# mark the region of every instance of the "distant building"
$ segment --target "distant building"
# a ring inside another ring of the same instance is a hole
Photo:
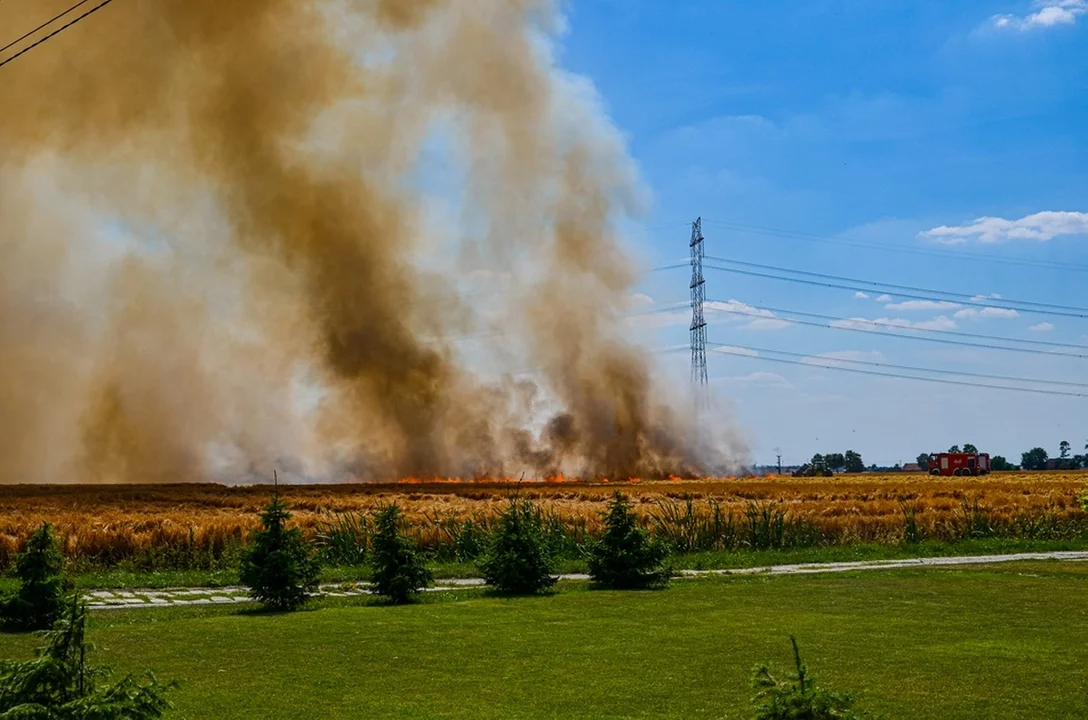
[[[920,472],[923,470],[918,463],[907,463],[902,466],[902,472]]]
[[[1047,460],[1046,467],[1047,470],[1054,470],[1061,469],[1063,466],[1064,460],[1057,458],[1052,458]]]

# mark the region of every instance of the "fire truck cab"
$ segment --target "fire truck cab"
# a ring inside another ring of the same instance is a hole
[[[943,476],[973,476],[986,475],[990,473],[990,457],[988,453],[940,453],[930,455],[929,462],[929,474]]]

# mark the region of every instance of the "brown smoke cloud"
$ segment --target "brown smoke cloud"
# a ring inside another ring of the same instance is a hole
[[[121,0],[0,71],[0,353],[0,454],[8,465],[2,481],[176,481],[264,475],[274,466],[325,478],[563,472],[616,477],[727,471],[744,450],[736,440],[700,436],[655,381],[649,356],[624,340],[621,321],[636,274],[616,235],[615,222],[642,202],[635,171],[586,82],[558,70],[549,52],[560,15],[544,0],[233,0]],[[506,372],[488,380],[460,349],[458,337],[489,328],[502,330],[482,355],[502,370],[534,367],[533,381]],[[30,28],[56,11],[50,3],[0,4],[0,28]],[[497,278],[485,303],[460,291],[469,270]],[[428,186],[436,151],[455,180],[443,193]]]

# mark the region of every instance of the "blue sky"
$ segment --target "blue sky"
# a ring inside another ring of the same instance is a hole
[[[1088,298],[1088,0],[989,2],[918,1],[661,2],[648,0],[570,1],[561,64],[593,80],[654,195],[653,207],[631,238],[651,267],[686,255],[690,220],[702,215],[709,256],[969,294],[1086,307]],[[716,394],[728,401],[759,462],[772,462],[779,447],[785,462],[798,462],[818,451],[860,450],[869,463],[910,462],[919,453],[966,442],[1011,458],[1037,444],[1056,455],[1059,440],[1080,448],[1088,441],[1088,398],[1027,394],[881,378],[711,353],[709,368]],[[1008,352],[930,343],[709,312],[711,342],[919,367],[1086,383],[1088,359]],[[708,271],[708,299],[999,336],[1088,345],[1088,320],[968,307],[928,307],[881,296]],[[647,274],[640,288],[658,308],[687,299],[687,273],[682,269]],[[654,321],[651,343],[663,346],[687,341],[683,314]],[[686,374],[685,354],[664,358],[668,372]],[[1088,393],[1088,387],[1038,385],[1055,391]],[[850,238],[859,244],[826,243],[825,238]]]

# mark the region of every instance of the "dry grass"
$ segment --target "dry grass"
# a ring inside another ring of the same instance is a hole
[[[515,490],[537,501],[550,517],[583,531],[596,529],[607,498],[619,487],[632,498],[638,512],[663,531],[678,523],[713,525],[707,532],[723,533],[722,526],[744,521],[745,513],[772,504],[794,522],[801,522],[820,543],[897,542],[904,538],[905,510],[915,516],[921,536],[948,539],[979,533],[1030,535],[1039,526],[1081,529],[1088,521],[1075,496],[1088,482],[1088,472],[1000,473],[983,478],[937,478],[921,475],[862,475],[827,478],[739,478],[612,483],[544,482],[540,483],[412,481],[386,485],[286,486],[279,489],[292,507],[295,521],[312,535],[332,513],[365,513],[394,500],[399,503],[426,545],[435,546],[448,534],[449,523],[472,519],[486,523],[503,505],[506,497]],[[22,542],[43,521],[54,523],[64,540],[66,555],[107,566],[148,553],[182,553],[189,557],[221,558],[241,543],[269,496],[271,488],[194,484],[147,486],[0,486],[0,569]]]

